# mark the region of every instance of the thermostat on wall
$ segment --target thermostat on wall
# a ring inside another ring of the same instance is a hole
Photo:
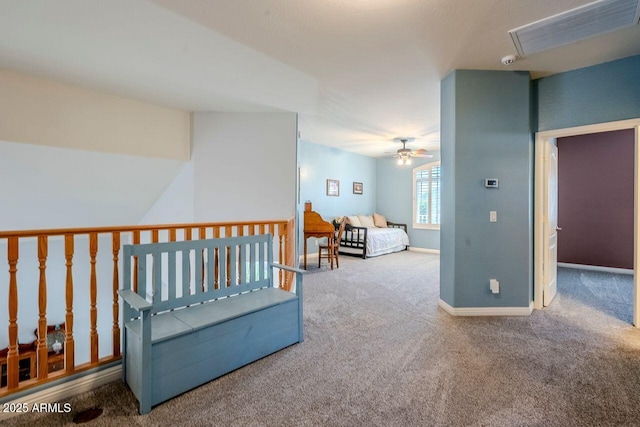
[[[485,180],[485,187],[488,188],[498,188],[499,186],[499,180],[497,179],[492,178],[488,178],[486,179]]]

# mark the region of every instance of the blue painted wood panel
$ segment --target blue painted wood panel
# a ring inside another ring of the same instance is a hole
[[[297,303],[290,303],[273,307],[222,323],[154,346],[152,364],[152,403],[156,404],[212,380],[297,342],[298,338],[297,321]]]

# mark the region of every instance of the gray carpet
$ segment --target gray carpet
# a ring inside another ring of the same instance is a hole
[[[313,264],[305,279],[305,342],[279,352],[154,408],[148,416],[138,416],[136,399],[120,381],[71,399],[73,414],[28,415],[10,420],[8,425],[70,425],[74,413],[99,404],[105,413],[87,425],[293,426],[575,426],[640,425],[640,331],[607,309],[610,305],[591,304],[607,292],[584,291],[578,284],[564,287],[561,274],[558,297],[551,307],[527,317],[493,318],[455,318],[438,308],[438,256],[406,252],[366,260],[342,256],[340,270],[317,269]]]

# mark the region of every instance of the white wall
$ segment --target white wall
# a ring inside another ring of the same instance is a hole
[[[133,100],[92,91],[61,83],[6,71],[0,71],[0,140],[114,153],[130,154],[187,161],[189,157],[190,139],[190,116],[188,112],[161,107]]]
[[[293,113],[195,113],[193,119],[193,145],[195,213],[195,222],[288,219],[295,216],[296,174],[297,115]]]
[[[157,200],[142,219],[139,224],[164,224],[171,223],[173,224],[194,222],[194,205],[195,201],[194,196],[194,175],[193,160],[184,165],[176,177]]]
[[[137,224],[176,176],[185,163],[183,161],[70,149],[0,141],[0,230],[94,226],[125,225]]]

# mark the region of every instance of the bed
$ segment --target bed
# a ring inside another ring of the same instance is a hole
[[[362,256],[362,258],[373,257],[405,250],[409,247],[409,241],[406,224],[402,224],[390,222],[383,218],[384,222],[378,222],[379,225],[386,225],[386,227],[375,226],[373,222],[363,221],[366,223],[358,222],[354,225],[354,217],[347,217],[347,223],[341,239],[339,253],[342,254]],[[358,215],[357,219],[362,220],[363,215]]]

